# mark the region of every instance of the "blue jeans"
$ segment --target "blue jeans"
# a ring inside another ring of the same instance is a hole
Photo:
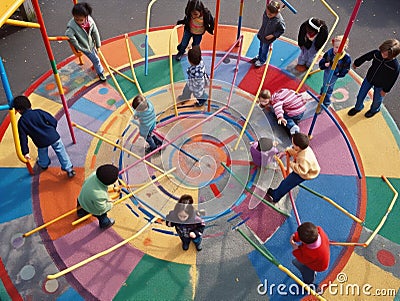
[[[329,106],[331,104],[331,100],[330,99],[333,93],[334,86],[338,78],[337,76],[333,75],[331,79],[330,85],[327,88],[326,94],[323,103],[325,106]],[[323,86],[324,86],[328,83],[328,79],[330,71],[329,69],[328,69],[324,71]],[[321,94],[323,93],[323,87],[321,87],[320,95]]]
[[[310,67],[313,60],[317,52],[316,48],[315,50],[314,41],[312,45],[308,50],[305,46],[301,47],[301,54],[299,55],[297,64],[302,65],[306,65],[307,68]]]
[[[381,95],[382,88],[380,87],[373,86],[372,84],[368,82],[366,78],[363,81],[357,96],[357,100],[355,106],[356,111],[361,111],[364,107],[364,103],[363,105],[364,100],[372,86],[374,90],[373,95],[373,101],[370,108],[371,112],[374,113],[379,112],[383,101],[383,97]]]
[[[285,112],[284,114],[284,118],[285,118],[287,122],[286,127],[290,130],[293,126],[297,125],[299,121],[300,121],[304,114],[304,112],[298,115],[289,117]]]
[[[63,144],[61,138],[51,145],[51,146],[56,154],[61,165],[61,169],[68,172],[68,171],[72,170],[73,165],[72,164]],[[40,167],[45,168],[46,168],[50,165],[51,161],[48,155],[48,147],[43,147],[45,148],[38,148],[38,159],[37,163]]]
[[[192,46],[200,45],[202,39],[202,35],[200,35],[192,34],[190,31],[184,30],[183,36],[180,44],[177,46],[178,54],[184,54],[187,47],[191,38],[193,38]]]
[[[155,135],[154,136],[151,130],[145,139],[146,141],[149,145],[151,151],[155,150],[157,147],[157,146],[162,144],[162,140],[161,142]]]
[[[301,273],[304,283],[309,284],[313,284],[315,281],[316,276],[316,272],[305,265],[301,263],[296,259],[293,259],[292,262]]]
[[[189,87],[188,84],[186,84],[182,92],[182,96],[181,94],[182,99],[187,100],[191,98],[192,92]],[[200,104],[204,104],[207,100],[208,98],[208,94],[204,91],[201,97],[195,99],[197,99],[197,100]]]
[[[264,43],[260,42],[260,44],[258,56],[258,59],[262,65],[263,64],[266,62],[269,49],[270,43]]]
[[[84,53],[89,59],[92,63],[96,71],[97,75],[99,75],[103,74],[104,70],[99,58],[97,54],[97,51],[94,47],[92,51],[93,52],[86,53],[86,52]]]
[[[291,172],[280,184],[277,189],[272,189],[271,194],[271,195],[275,202],[277,202],[287,193],[292,189],[304,181],[304,179],[300,177],[297,173],[293,172]]]
[[[107,213],[105,213],[101,215],[92,215],[94,216],[98,219],[100,228],[104,228],[108,226],[111,222],[112,221],[108,218]],[[80,218],[90,213],[88,212],[82,208],[79,208],[77,212],[78,217]],[[77,206],[80,206],[78,199],[77,201]]]

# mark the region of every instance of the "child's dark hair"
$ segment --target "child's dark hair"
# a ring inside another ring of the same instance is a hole
[[[320,32],[321,28],[323,28],[327,31],[328,29],[326,24],[325,21],[315,18],[310,18],[307,23],[306,26],[306,31],[309,32],[317,33]]]
[[[193,204],[193,199],[191,195],[185,194],[181,196],[178,202],[178,203],[185,204]]]
[[[260,151],[269,151],[273,146],[273,141],[270,139],[265,137],[261,137],[258,141],[257,150]]]
[[[13,101],[13,105],[14,109],[21,112],[25,112],[27,110],[31,108],[31,103],[29,99],[25,96],[22,95],[20,96],[15,97]]]
[[[309,139],[307,135],[303,133],[297,132],[292,137],[293,141],[293,145],[294,144],[299,147],[299,148],[303,150],[307,148],[309,145]]]
[[[398,40],[394,39],[390,39],[385,41],[379,46],[379,50],[382,52],[388,51],[388,59],[390,60],[394,58],[399,54],[400,54],[400,43]]]
[[[264,99],[270,99],[271,97],[271,92],[267,89],[262,90],[259,94],[259,98],[260,97]]]
[[[203,14],[205,7],[201,0],[190,0],[188,4],[187,5],[185,12],[186,15],[190,16],[190,14],[194,11],[198,11]]]
[[[281,7],[279,2],[275,1],[271,1],[268,5],[267,3],[267,7],[266,7],[270,13],[275,14],[279,12]]]
[[[75,16],[83,16],[87,17],[87,16],[92,14],[92,9],[90,5],[88,3],[84,2],[80,2],[80,3],[75,4],[72,9],[72,15]]]
[[[191,219],[193,219],[195,215],[195,211],[193,206],[192,204],[180,203],[179,202],[175,205],[174,210],[174,211],[177,217],[178,213],[183,211],[187,213],[189,217],[188,216],[188,221]]]
[[[132,107],[136,110],[139,106],[141,103],[145,101],[145,97],[143,95],[139,94],[137,96],[136,95],[132,101]]]
[[[197,46],[193,46],[188,52],[188,57],[189,63],[190,61],[193,65],[197,65],[200,64],[201,59],[202,59],[200,46],[196,45]]]
[[[297,228],[297,232],[300,240],[305,243],[308,244],[314,243],[318,238],[318,230],[316,226],[313,223],[309,222],[304,222]]]

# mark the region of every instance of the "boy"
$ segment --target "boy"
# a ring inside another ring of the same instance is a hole
[[[360,66],[366,61],[372,60],[372,66],[369,68],[358,93],[355,107],[348,111],[348,116],[353,116],[360,112],[364,107],[363,101],[371,88],[374,88],[373,99],[370,109],[365,113],[365,117],[370,118],[379,112],[385,95],[389,92],[395,83],[399,75],[400,70],[400,66],[396,57],[400,52],[400,42],[395,39],[385,40],[379,47],[379,50],[373,50],[356,59],[353,64],[353,68],[355,69]]]
[[[135,110],[134,120],[135,119],[139,120],[139,130],[140,134],[146,141],[149,145],[149,147],[145,149],[145,153],[147,154],[153,151],[163,143],[153,135],[153,131],[155,127],[156,123],[156,116],[153,104],[142,95],[137,95],[132,102],[132,106]]]
[[[292,135],[301,130],[297,125],[303,116],[306,109],[305,104],[307,100],[311,98],[307,93],[302,93],[300,94],[290,89],[283,88],[276,92],[272,96],[268,90],[264,90],[260,93],[260,97],[265,97],[260,100],[260,107],[265,107],[269,105],[271,106],[277,119],[278,124],[281,125],[286,126],[290,133]]]
[[[293,248],[292,254],[296,257],[292,262],[299,270],[301,272],[303,280],[306,284],[314,284],[317,272],[325,271],[329,266],[330,256],[329,241],[328,237],[321,227],[315,225],[310,222],[305,222],[300,225],[297,230],[290,238],[290,242]]]
[[[117,167],[111,164],[106,164],[97,168],[95,172],[90,175],[85,181],[78,196],[77,205],[81,207],[77,212],[78,217],[80,218],[90,213],[94,215],[98,220],[100,229],[106,229],[112,226],[115,222],[113,218],[108,218],[107,213],[114,206],[108,195],[108,186],[116,182],[118,178],[119,171]]]
[[[38,149],[38,154],[37,165],[43,170],[47,169],[51,162],[48,155],[48,147],[51,146],[55,152],[61,165],[61,169],[67,172],[68,177],[70,178],[74,177],[76,173],[73,169],[73,166],[63,144],[59,134],[56,129],[57,125],[57,120],[49,113],[40,109],[31,110],[31,101],[25,96],[16,96],[13,101],[13,107],[21,116],[18,122],[18,128],[20,144],[22,153],[26,159],[30,160],[28,141],[28,136],[30,137],[35,145]]]
[[[182,95],[178,96],[178,101],[184,101],[190,98],[192,93],[197,100],[195,104],[196,107],[202,107],[209,97],[205,91],[206,81],[207,74],[206,76],[205,66],[201,54],[201,50],[199,46],[193,46],[188,52],[188,60],[190,64],[187,70],[188,80],[183,90]]]
[[[260,43],[259,51],[258,56],[252,59],[251,62],[254,62],[255,67],[259,68],[266,63],[267,55],[269,50],[269,46],[284,33],[285,29],[285,24],[283,19],[280,13],[280,3],[276,1],[272,1],[267,5],[263,15],[262,20],[262,24],[257,34],[257,38],[259,39]]]
[[[343,51],[340,57],[333,74],[331,78],[330,85],[328,86],[323,104],[328,107],[331,103],[330,99],[333,92],[334,86],[338,78],[342,78],[349,72],[351,65],[351,59],[349,55],[344,51]],[[321,70],[324,70],[323,85],[321,88],[320,94],[324,93],[323,92],[323,88],[328,84],[328,80],[332,65],[335,57],[339,49],[339,47],[343,39],[343,35],[339,35],[332,39],[332,48],[327,51],[319,62],[319,66]],[[344,50],[348,48],[348,39],[346,39]]]
[[[292,148],[287,148],[286,150],[295,160],[289,162],[292,171],[280,184],[277,189],[273,189],[269,188],[266,195],[264,197],[267,201],[275,203],[279,202],[282,197],[292,189],[301,183],[305,180],[310,180],[315,178],[319,175],[320,167],[314,153],[309,145],[309,139],[307,135],[302,133],[295,133],[292,137]]]

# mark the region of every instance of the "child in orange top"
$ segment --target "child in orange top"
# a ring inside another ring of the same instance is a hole
[[[314,153],[309,145],[309,139],[307,135],[299,132],[292,135],[292,148],[287,148],[286,150],[295,160],[289,162],[292,171],[280,184],[276,189],[269,188],[264,198],[268,201],[276,203],[287,193],[292,189],[304,181],[316,178],[319,175],[320,167]]]

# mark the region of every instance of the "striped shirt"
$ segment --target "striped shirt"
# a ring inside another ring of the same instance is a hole
[[[305,103],[301,95],[290,89],[284,88],[274,93],[271,97],[270,103],[273,108],[275,114],[278,119],[283,118],[284,113],[290,117],[298,116],[305,111]]]
[[[205,30],[203,16],[201,16],[197,18],[191,18],[190,23],[190,31],[191,33],[196,35],[200,35],[204,34]]]

